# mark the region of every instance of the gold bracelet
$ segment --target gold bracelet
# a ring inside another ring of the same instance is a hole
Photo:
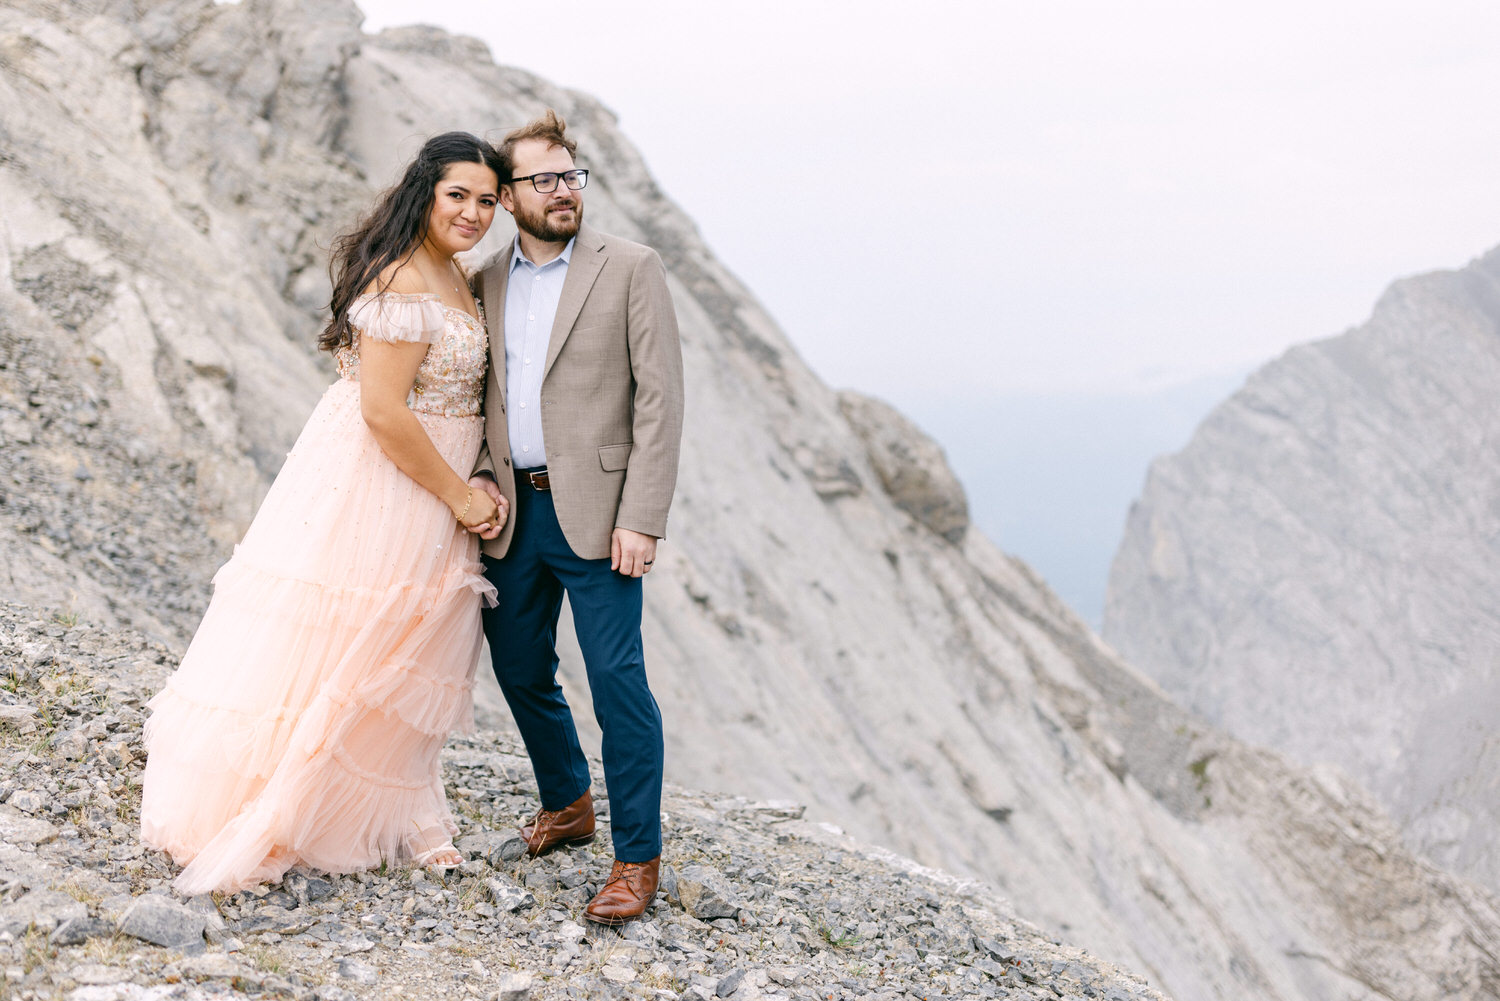
[[[462,524],[464,516],[467,514],[472,504],[473,487],[469,487],[466,500],[466,504],[462,512],[458,513],[455,517],[458,522]]]

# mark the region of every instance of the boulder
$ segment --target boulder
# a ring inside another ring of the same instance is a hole
[[[877,399],[846,389],[838,394],[839,408],[865,446],[868,459],[875,470],[885,491],[897,507],[937,535],[956,545],[962,541],[970,525],[966,495],[939,444],[893,407]]]

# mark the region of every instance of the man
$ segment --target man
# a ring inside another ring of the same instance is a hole
[[[563,593],[568,597],[601,731],[615,858],[609,881],[585,909],[586,919],[611,926],[642,915],[658,886],[663,742],[660,714],[646,681],[641,638],[642,578],[652,567],[675,485],[683,412],[682,367],[677,327],[662,262],[652,249],[595,231],[581,222],[588,171],[576,168],[563,121],[552,110],[503,139],[500,203],[514,218],[519,234],[509,250],[476,278],[490,334],[491,363],[486,398],[486,447],[471,483],[507,500],[510,515],[500,532],[485,531],[484,564],[500,603],[483,616],[494,669],[532,760],[541,798],[540,810],[521,831],[531,855],[592,838],[595,825],[588,770],[556,672],[555,634]]]

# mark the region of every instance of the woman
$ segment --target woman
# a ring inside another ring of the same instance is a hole
[[[182,892],[231,891],[278,879],[293,865],[344,873],[388,861],[449,868],[463,861],[450,842],[456,829],[446,803],[437,756],[449,730],[472,723],[470,690],[481,643],[480,599],[494,600],[479,564],[476,534],[495,535],[507,515],[488,495],[465,484],[483,436],[480,412],[488,347],[485,328],[453,255],[476,245],[490,225],[498,199],[499,163],[492,146],[457,131],[431,138],[367,218],[334,246],[332,318],[319,343],[334,353],[341,378],[323,395],[234,556],[215,576],[215,596],[178,670],[150,704],[142,810],[143,840],[187,865],[175,883]]]

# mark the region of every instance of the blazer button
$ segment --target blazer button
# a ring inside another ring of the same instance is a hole
[[[511,464],[511,460],[507,457],[503,457],[502,460],[503,464],[508,466]]]

